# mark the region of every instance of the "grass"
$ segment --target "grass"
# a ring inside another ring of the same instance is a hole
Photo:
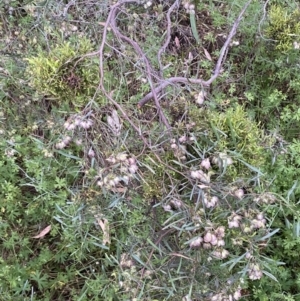
[[[196,3],[196,14],[192,19],[183,5],[171,7],[172,3],[153,1],[152,5],[103,1],[64,2],[51,0],[44,2],[40,1],[1,3],[0,38],[0,153],[1,190],[0,214],[0,290],[3,300],[194,300],[299,300],[298,258],[299,198],[298,172],[299,139],[296,128],[298,123],[296,107],[288,103],[297,103],[297,53],[290,43],[281,47],[263,37],[268,32],[285,37],[275,22],[285,10],[285,0],[272,8],[255,2],[250,4],[234,38],[239,44],[230,46],[219,77],[210,87],[200,87],[191,81],[201,78],[207,80],[211,75],[225,39],[246,1],[240,0]],[[159,86],[161,78],[189,77],[189,81],[169,85],[158,94],[159,104],[152,100],[141,106],[136,105],[151,89],[150,81]],[[106,23],[116,8],[115,22]],[[169,35],[170,40],[165,49],[157,55]],[[168,35],[168,13],[172,27]],[[293,84],[286,89],[286,83],[291,79]],[[171,129],[167,131],[163,116]],[[295,21],[291,30],[299,28]],[[286,63],[287,58],[296,64]]]

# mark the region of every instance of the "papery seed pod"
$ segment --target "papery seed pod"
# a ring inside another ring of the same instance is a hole
[[[258,215],[256,216],[258,220],[263,220],[264,218],[264,217],[262,213],[258,213],[260,214],[256,214]]]
[[[239,46],[240,44],[240,42],[236,40],[235,40],[231,42],[230,45],[231,46]]]
[[[138,167],[135,163],[134,165],[130,165],[128,169],[131,174],[133,174],[137,172],[138,168]]]
[[[179,200],[173,200],[170,202],[171,204],[174,208],[178,209],[182,206],[182,202]]]
[[[111,157],[106,158],[106,161],[110,163],[115,164],[116,162],[116,158],[113,156],[109,156]]]
[[[252,231],[251,227],[246,226],[246,227],[243,228],[243,232],[246,233],[250,233]]]
[[[76,127],[77,126],[73,123],[71,123],[67,129],[68,130],[70,131],[75,129]]]
[[[242,296],[241,294],[241,290],[239,290],[235,292],[233,296],[235,300],[239,300]]]
[[[115,177],[113,180],[115,185],[117,185],[122,179],[119,177]]]
[[[112,187],[116,186],[115,185],[115,184],[114,180],[110,179],[112,180],[109,180],[108,185]]]
[[[203,241],[204,240],[200,237],[199,237],[194,240],[190,242],[190,247],[199,247]]]
[[[91,147],[88,152],[88,156],[92,158],[95,156],[95,153]]]
[[[126,175],[125,174],[122,178],[122,180],[125,182],[126,186],[129,182],[129,177]]]
[[[238,223],[241,219],[242,221],[242,216],[238,215],[234,215],[233,218],[234,221],[238,221]]]
[[[128,155],[125,153],[118,153],[116,156],[116,160],[118,161],[122,161],[121,162],[126,160]]]
[[[62,149],[66,147],[66,143],[63,141],[58,143],[57,142],[56,147],[58,149]]]
[[[228,221],[228,227],[231,228],[238,228],[239,226],[239,222],[234,220],[232,221]]]
[[[216,236],[213,234],[212,233],[211,238],[210,244],[214,246],[217,245],[218,241]]]
[[[181,143],[185,143],[187,141],[187,137],[184,135],[185,136],[182,136],[177,140]]]
[[[207,243],[211,242],[212,238],[212,234],[209,232],[207,232],[204,237],[204,241]]]
[[[216,234],[218,238],[223,238],[225,235],[225,228],[224,226],[220,226],[215,230],[215,234]]]
[[[209,176],[206,174],[201,170],[197,170],[195,171],[191,171],[191,177],[195,179],[199,179],[201,181],[206,182],[210,182]]]
[[[89,118],[86,122],[89,129],[93,124],[93,121],[90,119]]]
[[[211,208],[214,207],[213,203],[211,203],[211,202],[207,200],[205,203],[205,204],[207,208]]]
[[[67,130],[69,128],[70,124],[67,120],[64,124],[64,126]]]
[[[173,211],[172,210],[171,206],[169,205],[164,205],[162,206],[164,210],[164,211],[169,212]]]
[[[210,243],[203,243],[203,248],[206,249],[211,249],[211,247],[212,247]]]
[[[222,239],[217,241],[217,246],[225,246],[225,241]]]
[[[215,295],[211,297],[211,301],[220,301],[223,300],[219,298],[219,295]]]
[[[79,118],[75,118],[74,123],[77,127],[78,126],[81,124],[81,119]]]
[[[217,258],[220,259],[221,259],[221,255],[222,256],[220,251],[215,250],[215,251],[212,252],[212,255]]]
[[[211,168],[211,166],[209,158],[207,158],[203,160],[202,161],[200,165],[202,167],[206,169],[207,170]]]
[[[203,90],[202,90],[197,94],[199,95],[195,95],[195,100],[196,104],[201,105],[203,104],[207,95],[207,92]],[[187,13],[193,14],[195,13],[194,9],[190,9],[190,7],[187,11]]]
[[[73,139],[69,136],[66,136],[63,140],[64,143],[67,144]]]
[[[76,139],[75,142],[75,144],[79,146],[80,145],[82,145],[82,139]]]
[[[79,126],[79,127],[84,128],[86,127],[86,122],[84,121],[80,121]]]
[[[218,203],[219,199],[217,198],[219,197],[213,196],[210,201],[214,204],[214,206]]]
[[[223,259],[225,258],[229,255],[229,251],[225,249],[223,249],[221,253],[222,260]]]
[[[246,259],[248,259],[252,258],[252,256],[250,252],[247,252],[245,256]]]
[[[136,159],[134,157],[130,157],[128,160],[128,162],[131,166],[132,165],[136,163]]]
[[[244,195],[244,190],[242,189],[236,189],[238,190],[234,191],[234,195],[239,199],[242,199]]]
[[[197,179],[198,177],[198,171],[191,171],[191,176],[193,179]]]

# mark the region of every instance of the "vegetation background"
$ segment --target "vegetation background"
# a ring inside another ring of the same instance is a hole
[[[299,218],[300,114],[300,9],[298,1],[272,0],[221,0],[167,1],[117,0],[1,0],[0,8],[0,299],[9,301],[86,300],[212,301],[251,300],[300,301],[300,222]]]

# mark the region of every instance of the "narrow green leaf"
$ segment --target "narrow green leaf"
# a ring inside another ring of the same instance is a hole
[[[258,173],[260,176],[263,176],[263,173],[257,168],[249,164],[243,160],[242,160],[238,158],[236,159],[238,160],[245,165],[251,170]]]
[[[229,271],[232,270],[233,267],[245,257],[247,253],[244,253],[244,254],[237,258],[235,258],[226,262],[220,265],[222,266],[222,267],[227,265],[230,264],[231,264],[229,268]]]
[[[278,282],[278,281],[275,276],[268,272],[264,270],[262,271],[263,273],[264,274],[273,280],[277,282]]]
[[[56,150],[56,152],[68,158],[74,159],[77,160],[81,160],[79,157],[69,154],[60,150]]]
[[[110,249],[106,246],[102,244],[97,243],[93,241],[92,240],[92,244],[94,244],[94,245],[99,247],[103,249],[109,250]]]
[[[148,269],[150,270],[150,269],[137,255],[133,254],[132,253],[132,257],[143,266]]]
[[[193,35],[197,43],[200,44],[200,40],[197,29],[196,22],[196,18],[195,14],[191,13],[190,14],[190,22]]]
[[[62,221],[60,217],[56,216],[54,216],[55,221],[56,220],[61,224],[67,227],[67,224],[66,224]]]
[[[273,231],[262,237],[258,239],[255,240],[257,241],[261,241],[265,240],[269,238],[275,234],[281,229],[278,228]]]

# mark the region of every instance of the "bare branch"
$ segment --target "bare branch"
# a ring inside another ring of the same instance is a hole
[[[103,51],[107,33],[107,31],[109,24],[115,35],[115,36],[131,45],[134,49],[137,54],[142,58],[144,65],[146,69],[146,75],[152,91],[152,96],[154,99],[157,110],[161,120],[169,131],[171,127],[161,108],[159,100],[156,92],[153,87],[153,82],[152,78],[155,73],[151,65],[150,64],[148,59],[145,54],[140,47],[138,43],[126,36],[121,33],[116,25],[117,13],[120,8],[122,4],[129,3],[135,3],[138,1],[127,0],[120,1],[112,6],[105,25],[104,30],[102,41],[99,51],[100,63],[100,76],[101,86],[104,90],[103,81]]]
[[[171,14],[176,7],[179,7],[179,0],[176,0],[173,4],[169,9],[167,13],[167,28],[166,39],[163,45],[159,50],[157,55],[158,61],[160,68],[160,76],[162,76],[163,67],[161,61],[161,56],[164,51],[165,53],[165,51],[169,44],[171,39]]]
[[[232,39],[236,33],[238,27],[246,10],[252,1],[253,0],[249,0],[245,5],[234,23],[230,32],[221,50],[220,55],[216,64],[215,68],[214,73],[210,79],[206,81],[202,79],[195,79],[180,77],[173,77],[165,80],[161,83],[154,89],[155,93],[159,93],[166,87],[171,84],[182,83],[189,84],[187,83],[198,84],[204,86],[210,86],[213,81],[217,79],[220,74],[222,66],[226,57],[230,43]],[[138,106],[141,107],[154,97],[153,90],[149,93],[139,101]]]

